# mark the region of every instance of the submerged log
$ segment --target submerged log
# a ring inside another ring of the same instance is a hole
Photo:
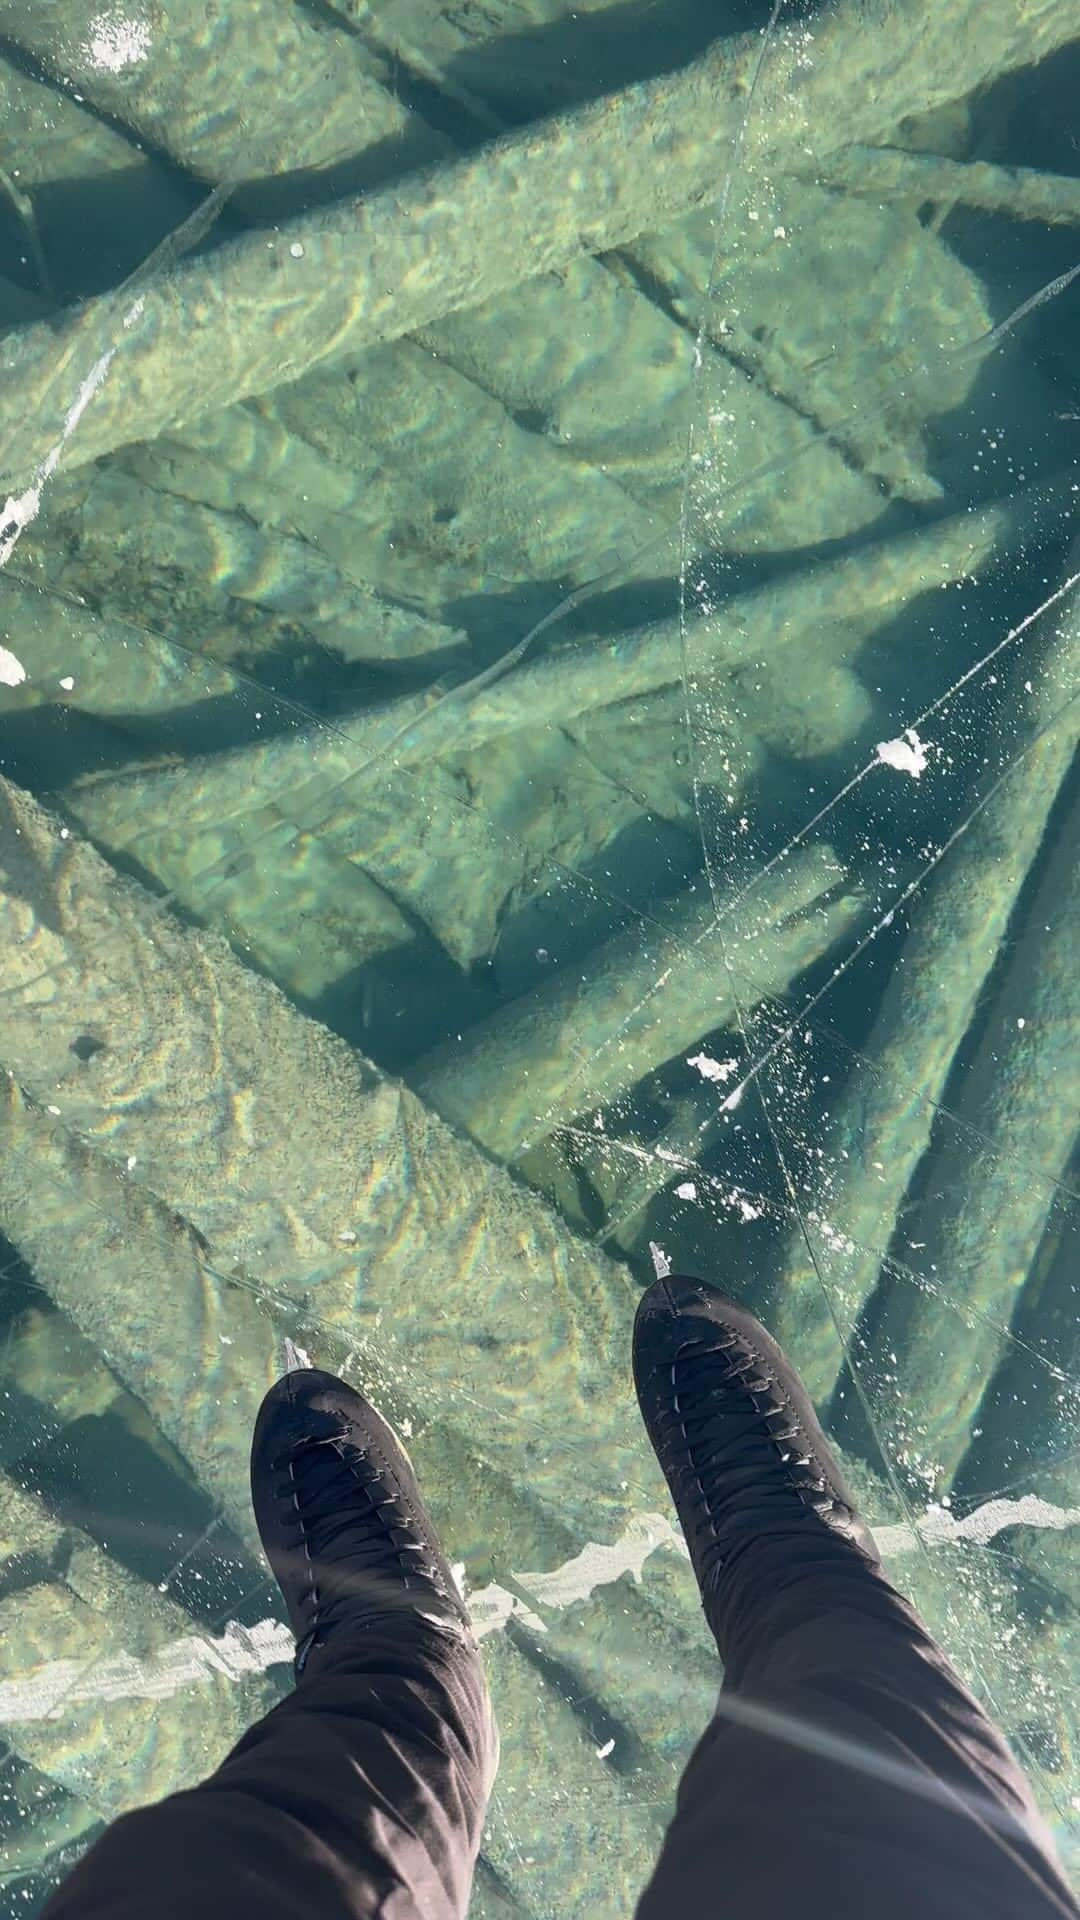
[[[330,724],[295,726],[293,713],[219,667],[129,623],[106,619],[0,574],[0,611],[9,608],[27,680],[0,692],[0,706],[16,710],[52,698],[127,726],[143,714],[147,738],[171,745],[168,714],[209,697],[231,700],[237,728],[257,736],[249,746],[172,765],[92,776],[65,791],[64,808],[105,849],[132,861],[295,993],[311,1002],[381,953],[412,941],[418,919],[462,967],[490,954],[507,902],[537,891],[547,858],[580,870],[648,805],[668,818],[687,819],[686,771],[624,728],[603,789],[565,734],[603,746],[604,702],[617,694],[616,727],[635,685],[653,699],[658,681],[678,692],[683,637],[677,620],[661,621],[611,642],[594,640],[433,695],[409,696]],[[772,730],[772,744],[794,755],[820,744],[825,721],[833,723],[833,695],[847,702],[837,726],[858,725],[860,684],[844,663],[828,669],[822,649],[852,650],[844,622],[873,618],[1048,536],[1070,495],[1050,487],[940,522],[925,534],[879,543],[731,600],[686,633],[698,673],[745,675],[759,688],[744,696],[733,679],[732,703]]]
[[[200,640],[200,607],[232,597],[305,627],[317,643],[347,661],[389,668],[434,653],[461,653],[468,644],[464,632],[403,609],[359,584],[304,540],[274,527],[269,533],[235,512],[220,512],[111,468],[61,483],[48,497],[43,514],[19,553],[35,555],[34,581],[45,585],[56,578],[92,595],[95,606],[117,602],[118,590],[138,602],[148,576],[166,579],[194,602],[187,619]],[[70,541],[77,549],[70,561],[65,551]]]
[[[46,324],[9,335],[1,352],[9,402],[0,409],[0,462],[7,476],[31,475],[61,436],[74,393],[110,348],[120,356],[71,441],[68,459],[90,459],[131,440],[152,438],[184,419],[295,378],[318,363],[400,335],[589,253],[617,246],[663,224],[713,192],[745,112],[746,92],[760,55],[760,35],[752,32],[720,43],[684,71],[637,85],[366,198],[298,218],[272,237],[253,233],[144,287],[136,304],[126,291],[90,303],[60,337]],[[1067,43],[1076,32],[1075,5],[1042,0],[968,0],[959,15],[930,6],[839,6],[815,26],[814,60],[807,66],[802,29],[777,34],[748,137],[755,154],[774,158],[886,137],[908,111],[926,111]]]
[[[28,61],[23,69],[7,56],[0,63],[0,121],[3,164],[26,207],[27,247],[34,264],[35,294],[16,289],[28,306],[24,315],[11,305],[6,282],[1,307],[4,323],[41,316],[43,302],[50,304],[72,284],[71,259],[58,257],[61,247],[67,252],[73,227],[85,252],[80,264],[98,286],[112,273],[134,267],[166,229],[182,221],[190,208],[190,194],[184,182],[87,106],[80,89],[56,87]],[[113,210],[122,202],[125,217],[118,221]],[[17,9],[29,21],[29,12]]]
[[[31,11],[14,0],[1,0],[0,33],[65,90],[75,90],[112,121],[123,123],[160,150],[163,123],[169,127],[169,150],[180,164],[202,179],[216,179],[223,150],[234,155],[245,180],[277,175],[286,169],[323,169],[366,146],[385,146],[384,175],[395,157],[399,166],[424,164],[439,144],[419,141],[408,108],[371,73],[361,46],[344,34],[335,39],[333,61],[328,60],[326,35],[300,11],[281,5],[259,33],[228,7],[179,3],[171,7],[167,31],[135,15],[129,23],[99,9],[95,0],[37,0]],[[126,27],[127,41],[113,44]]]
[[[722,232],[704,212],[660,233],[640,237],[626,253],[632,269],[663,290],[674,311],[715,350],[702,364],[695,438],[724,474],[734,408],[745,393],[797,416],[803,432],[877,493],[925,504],[942,498],[941,449],[936,447],[932,473],[925,442],[931,417],[948,413],[968,400],[979,366],[968,346],[989,333],[992,323],[986,292],[976,275],[904,206],[874,207],[767,170],[737,177]],[[815,517],[814,483],[806,474],[794,494],[799,508]],[[701,510],[707,516],[712,474],[706,469],[695,482]],[[722,505],[720,524],[744,519],[741,501]],[[787,290],[818,288],[810,310]],[[842,352],[837,348],[837,315],[843,315]],[[763,501],[772,490],[766,479],[756,493]]]
[[[201,1629],[177,1603],[123,1568],[77,1529],[54,1521],[35,1498],[0,1474],[0,1527],[5,1559],[30,1553],[56,1566],[56,1574],[0,1598],[0,1718],[5,1738],[17,1753],[93,1810],[94,1816],[108,1819],[186,1785],[214,1768],[249,1725],[280,1697],[275,1681],[261,1674],[237,1680],[205,1664],[200,1684],[173,1691],[166,1716],[149,1688],[141,1699],[132,1683],[142,1662],[152,1667],[156,1656],[176,1642],[197,1637]]]
[[[723,1080],[719,1087],[707,1081],[670,1101],[672,1116],[657,1134],[643,1143],[620,1137],[607,1143],[592,1141],[581,1155],[583,1166],[602,1196],[605,1222],[595,1236],[600,1244],[632,1252],[640,1236],[642,1211],[666,1188],[676,1182],[693,1187],[695,1200],[702,1198],[709,1209],[733,1209],[737,1217],[753,1217],[774,1207],[758,1192],[752,1196],[736,1183],[721,1180],[713,1171],[702,1176],[699,1160],[717,1137],[724,1115]],[[737,1061],[729,1060],[725,1078],[733,1084]]]
[[[978,1047],[937,1120],[914,1191],[908,1196],[897,1260],[886,1262],[860,1332],[871,1354],[890,1358],[862,1364],[872,1378],[874,1410],[890,1429],[901,1431],[911,1472],[937,1496],[948,1492],[1024,1290],[1071,1151],[1075,1115],[1074,1092],[1080,1068],[1080,867],[1080,801],[1066,813],[1022,925],[1007,952]],[[926,1392],[930,1362],[934,1377],[950,1382],[945,1395]]]
[[[546,1209],[350,1052],[237,965],[221,942],[162,923],[146,941],[129,918],[134,890],[87,849],[63,842],[38,809],[6,790],[11,831],[3,836],[4,922],[19,986],[2,1001],[0,1054],[20,1057],[67,1122],[116,1157],[109,1161],[6,1083],[0,1218],[49,1288],[152,1410],[236,1524],[252,1531],[245,1471],[252,1418],[285,1324],[339,1371],[345,1344],[362,1356],[363,1380],[384,1404],[403,1393],[429,1431],[426,1483],[452,1547],[483,1564],[496,1538],[540,1565],[554,1541],[606,1538],[646,1499],[663,1497],[632,1420],[624,1351],[634,1290],[615,1265],[575,1244]],[[558,1794],[572,1791],[613,1835],[622,1829],[625,1785],[599,1769],[586,1720],[502,1648],[497,1691],[512,1716],[536,1727],[558,1756]],[[84,1023],[104,981],[111,1022],[106,1046],[81,1066],[104,1068],[100,1082],[59,1083],[68,1027]],[[557,1444],[534,1422],[537,1381],[560,1396],[565,1424]],[[655,1834],[625,1852],[626,1895],[644,1877]],[[615,1474],[634,1464],[623,1485],[579,1473],[584,1445]],[[198,1231],[162,1208],[151,1187],[198,1208]],[[519,1782],[537,1819],[544,1798],[534,1766]],[[489,1537],[492,1476],[507,1513]],[[639,1658],[663,1630],[651,1613],[638,1641]],[[497,1864],[514,1881],[518,1868],[510,1834]],[[312,1303],[309,1315],[294,1304],[298,1278]],[[560,1360],[547,1344],[561,1322]],[[511,1763],[503,1790],[520,1788]],[[477,1436],[477,1401],[489,1412]]]
[[[14,1882],[69,1870],[101,1825],[100,1817],[90,1805],[64,1790],[10,1748],[13,1765],[8,1765],[0,1810],[0,1884],[10,1901]],[[20,1890],[24,1898],[34,1896],[25,1888]]]
[[[954,1503],[972,1504],[990,1499],[1002,1489],[1029,1488],[1065,1509],[1074,1501],[1076,1428],[1080,1405],[1080,1210],[1077,1205],[1075,1169],[1080,1165],[1080,1142],[1074,1142],[1069,1168],[1052,1202],[1043,1241],[1011,1318],[1008,1339],[1001,1344],[997,1367],[986,1383],[972,1425],[968,1448],[952,1480]],[[1062,1541],[1062,1558],[1069,1547]]]
[[[650,523],[614,481],[541,435],[524,431],[499,403],[410,343],[393,342],[379,356],[365,356],[329,389],[282,394],[282,407],[300,397],[295,491],[303,491],[304,441],[330,436],[354,479],[346,577],[416,599],[430,610],[478,589],[476,554],[481,542],[495,577],[575,578],[615,541],[631,549],[646,539]],[[31,18],[12,8],[11,35],[20,48],[109,116],[125,122],[159,152],[213,182],[234,208],[272,231],[284,209],[452,156],[451,142],[405,105],[384,64],[369,59],[356,35],[340,34],[327,67],[327,34],[283,3],[258,54],[259,83],[253,87],[250,50],[224,14],[208,16],[197,0],[179,0],[170,13],[168,35],[146,31],[138,55],[115,68],[100,53],[111,22],[83,0],[58,34],[55,7],[49,1]],[[232,515],[212,533],[239,562],[239,581],[272,574],[277,597],[336,606],[342,593],[318,555],[293,540],[291,521],[270,555],[259,529]],[[637,358],[654,368],[657,416],[671,419],[673,357],[657,345],[680,331],[647,300],[621,291]],[[596,362],[573,325],[560,325],[562,289],[550,279],[526,295],[526,323],[546,341],[565,330],[577,356]],[[179,506],[161,505],[162,528],[147,501],[152,533],[179,538],[188,566],[206,535]],[[170,449],[142,448],[139,462],[152,484],[171,491],[173,457]],[[248,101],[242,119],[233,106],[208,109],[200,48],[213,42],[213,85],[224,102]],[[627,357],[612,340],[605,359],[619,373],[620,417],[625,425]],[[152,263],[137,276],[143,293],[156,276]],[[415,581],[404,582],[410,551],[417,561]],[[314,491],[309,518],[317,524],[321,492]],[[333,499],[340,487],[321,464]],[[475,459],[461,459],[462,442],[474,447]]]
[[[412,771],[450,755],[459,758],[517,730],[528,729],[534,759],[547,730],[580,721],[581,714],[679,683],[683,661],[681,623],[671,618],[609,640],[584,641],[537,660],[518,659],[444,691],[401,698],[332,726],[292,728],[255,746],[157,771],[90,780],[64,795],[69,812],[105,847],[135,860],[184,903],[258,941],[258,916],[246,913],[243,894],[252,888],[266,914],[262,862],[273,852],[275,897],[307,910],[320,893],[319,869],[337,860],[342,898],[379,882],[391,902],[407,902],[466,964],[485,951],[483,930],[469,931],[479,906],[485,927],[493,925],[494,901],[476,901],[474,879],[453,888],[450,907],[436,899],[458,842],[476,852],[477,834],[498,834],[498,823],[460,818],[453,781],[438,775],[411,794]],[[801,644],[808,626],[831,632],[842,655],[846,642],[842,623],[873,612],[876,616],[1047,536],[1071,497],[1062,484],[941,521],[934,529],[870,546],[732,599],[689,631],[696,675],[722,675],[747,661],[783,684],[789,708],[799,687],[812,711],[822,686],[823,658]],[[58,667],[77,676],[73,698],[90,712],[117,713],[144,703],[152,710],[193,695],[204,667],[162,641],[70,609],[34,608],[16,586],[15,603],[33,615],[25,630],[25,683],[0,695],[13,708],[60,689]],[[438,819],[438,874],[426,854]],[[345,942],[341,966],[355,965],[356,951]],[[85,647],[85,663],[71,656],[69,639]],[[207,666],[208,685],[218,685],[221,669]]]
[[[492,1518],[491,1469],[503,1455],[509,1476],[496,1481],[507,1511],[497,1536],[517,1564],[537,1551],[532,1505],[536,1491],[579,1542],[607,1533],[608,1473],[628,1475],[620,1498],[655,1505],[654,1478],[642,1451],[610,1453],[572,1418],[558,1434],[510,1414],[492,1395],[514,1368],[504,1352],[484,1374],[468,1365],[470,1296],[450,1290],[440,1234],[412,1222],[395,1256],[402,1276],[386,1333],[365,1334],[363,1309],[324,1320],[333,1302],[316,1286],[312,1313],[294,1305],[273,1274],[266,1295],[237,1268],[228,1276],[200,1242],[119,1164],[111,1164],[18,1094],[9,1080],[2,1115],[4,1153],[0,1163],[0,1217],[93,1338],[108,1338],[111,1363],[175,1424],[175,1437],[203,1476],[222,1487],[234,1512],[247,1505],[246,1452],[259,1385],[263,1334],[248,1313],[262,1312],[266,1327],[313,1339],[315,1356],[331,1366],[351,1334],[362,1356],[362,1383],[386,1405],[408,1395],[428,1431],[409,1440],[449,1545],[459,1547]],[[521,1658],[513,1641],[496,1635],[489,1668],[508,1743],[487,1851],[528,1912],[532,1886],[554,1895],[551,1876],[531,1873],[523,1839],[549,1832],[565,1801],[590,1812],[592,1844],[602,1835],[604,1885],[610,1893],[610,1848],[618,1846],[620,1898],[642,1883],[655,1850],[655,1830],[641,1826],[639,1773],[598,1765],[595,1716],[615,1725],[624,1761],[644,1736],[671,1759],[684,1753],[697,1686],[704,1718],[710,1689],[698,1658],[688,1668],[683,1619],[701,1623],[692,1602],[686,1615],[687,1581],[665,1585],[662,1608],[644,1610],[635,1587],[619,1583],[598,1621],[592,1602],[586,1632],[559,1636],[552,1686],[542,1648]],[[592,1386],[597,1399],[612,1390],[613,1362],[593,1300],[559,1290],[554,1317],[544,1275],[512,1241],[496,1271],[480,1271],[493,1330],[512,1312],[531,1329],[557,1327],[532,1384],[554,1372],[561,1408],[564,1378],[590,1370],[600,1341],[602,1367]],[[459,1335],[453,1358],[440,1367],[436,1345],[402,1350],[393,1330],[408,1315],[410,1295],[431,1320],[441,1314]],[[233,1211],[260,1206],[226,1133],[218,1177]],[[181,1185],[191,1152],[176,1091],[167,1096]],[[431,1160],[413,1131],[408,1179],[434,1195]],[[122,1147],[154,1127],[152,1107],[129,1102]],[[558,1646],[594,1692],[565,1699]],[[545,1575],[514,1577],[541,1605],[558,1604]],[[216,942],[184,935],[205,972],[213,972]],[[580,1321],[579,1338],[568,1352],[557,1329],[567,1307]],[[249,1133],[268,1118],[263,1101],[247,1099],[240,1117]],[[277,1116],[280,1127],[296,1131],[300,1110],[294,1098]],[[468,1445],[488,1466],[479,1476],[462,1471]],[[334,1185],[340,1139],[318,1166]],[[181,1276],[201,1253],[198,1296]],[[222,1454],[245,1478],[223,1486]],[[343,1087],[338,1126],[349,1134],[348,1087]],[[459,1149],[474,1176],[484,1163],[462,1144]],[[484,1199],[479,1200],[480,1232],[493,1241]],[[253,983],[264,1015],[278,999]],[[657,1668],[663,1687],[642,1686],[640,1675]],[[580,1464],[585,1448],[593,1467],[583,1488]],[[631,1695],[619,1681],[622,1674],[636,1677]],[[143,975],[160,1011],[153,975]],[[190,993],[192,975],[184,973],[179,991]],[[514,1219],[497,1216],[516,1240]],[[477,1401],[487,1416],[477,1432]]]
[[[506,1161],[587,1108],[601,1107],[710,1030],[727,1024],[733,1012],[732,988],[717,934],[718,919],[736,983],[750,1004],[786,992],[795,977],[854,925],[864,904],[857,890],[846,890],[844,869],[829,848],[813,848],[771,873],[748,910],[736,906],[726,919],[722,900],[714,906],[704,879],[670,904],[666,913],[646,924],[636,921],[579,965],[565,966],[538,990],[500,1008],[461,1037],[416,1063],[409,1077],[422,1099]]]
[[[839,1339],[849,1337],[873,1290],[903,1199],[928,1142],[950,1068],[971,1021],[1018,897],[1043,838],[1050,812],[1080,740],[1076,693],[1080,680],[1080,599],[1075,592],[1043,620],[1043,657],[1030,668],[1030,694],[1024,689],[1025,669],[1012,668],[1023,723],[1022,756],[974,817],[961,842],[936,869],[919,900],[917,917],[847,1087],[818,1134],[822,1153],[812,1201],[791,1239],[777,1294],[774,1331],[791,1352],[813,1397],[829,1395],[845,1358]],[[936,1357],[921,1355],[925,1378],[935,1378]],[[1074,547],[1068,579],[1080,556]]]
[[[142,893],[10,785],[4,787],[2,918],[9,986],[0,1004],[0,1058],[72,1131],[110,1153],[114,1180],[159,1192],[213,1246],[216,1267],[258,1274],[266,1294],[291,1290],[299,1269],[323,1324],[359,1341],[389,1308],[401,1362],[413,1354],[431,1385],[463,1380],[501,1411],[484,1443],[491,1458],[518,1476],[540,1456],[528,1441],[538,1367],[550,1384],[552,1327],[562,1324],[561,1362],[554,1362],[565,1418],[614,1453],[641,1448],[626,1391],[622,1344],[635,1291],[626,1271],[573,1239],[543,1204],[337,1038],[297,1013],[273,987],[246,971],[217,936],[184,932],[169,916],[146,922]],[[191,1320],[174,1324],[166,1373],[182,1406],[191,1369],[184,1353],[202,1351],[222,1394],[248,1405],[272,1362],[272,1340],[252,1323],[243,1366],[220,1339],[230,1311],[257,1311],[247,1294],[224,1298],[210,1318],[194,1238],[184,1240]],[[128,1272],[85,1278],[94,1289],[116,1288],[109,1308],[124,1321],[155,1310],[155,1288]],[[624,1518],[633,1502],[590,1487],[563,1517]],[[221,1443],[204,1376],[198,1389],[209,1454]],[[72,1038],[90,1028],[105,1042],[87,1061],[72,1055]],[[541,1328],[533,1302],[505,1280],[517,1270],[526,1293],[549,1301]],[[422,1286],[416,1272],[416,1245],[424,1246]],[[470,1305],[481,1282],[482,1322]],[[536,1497],[543,1497],[544,1474],[537,1465]],[[129,1257],[143,1259],[133,1231]],[[253,1374],[252,1342],[263,1354]]]
[[[314,734],[297,729],[252,755],[245,750],[242,789],[283,795],[316,765],[324,768],[327,787],[364,773],[368,762],[424,766],[450,753],[467,754],[517,729],[573,724],[585,713],[678,684],[683,670],[679,619],[657,620],[613,639],[592,637],[532,660],[526,635],[501,662],[460,684],[396,699]],[[692,653],[697,673],[722,675],[747,660],[774,674],[788,689],[815,690],[828,663],[820,647],[806,660],[803,636],[808,628],[833,630],[838,665],[845,651],[843,624],[870,615],[882,618],[921,594],[961,581],[1053,539],[1073,503],[1069,482],[1064,478],[937,521],[917,532],[857,546],[841,557],[732,596],[692,625]],[[234,685],[224,669],[116,616],[104,616],[0,572],[0,616],[17,642],[26,682],[0,688],[1,711],[67,695],[60,677],[78,675],[74,704],[101,716],[161,711],[225,693]],[[217,814],[229,812],[230,757],[225,754],[205,763]],[[249,460],[272,444],[285,454],[280,432],[270,443],[259,430],[250,441]]]
[[[945,201],[999,214],[1018,221],[1033,221],[1043,225],[1080,225],[1080,180],[1023,166],[1004,166],[977,160],[959,160],[939,154],[886,146],[873,147],[863,144],[840,150],[808,171],[819,183],[877,200],[904,199],[920,202]],[[795,162],[790,170],[797,173],[805,171]]]

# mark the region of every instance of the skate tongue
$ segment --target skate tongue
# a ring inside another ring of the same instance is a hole
[[[285,1335],[284,1339],[285,1359],[285,1372],[290,1372],[310,1369],[310,1360],[304,1351],[298,1348],[289,1337]]]

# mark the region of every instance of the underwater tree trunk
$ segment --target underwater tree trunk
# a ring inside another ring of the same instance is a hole
[[[727,1024],[734,1012],[731,985],[716,938],[723,901],[714,906],[703,879],[648,923],[639,920],[589,955],[585,969],[570,963],[539,988],[509,1003],[411,1068],[408,1077],[423,1099],[501,1159],[510,1159],[576,1115],[613,1099],[707,1032]],[[750,908],[736,908],[723,924],[725,946],[748,1003],[784,993],[801,972],[854,926],[864,902],[856,889],[846,891],[843,867],[828,847],[797,854],[758,889]]]
[[[1030,167],[1006,166],[975,160],[958,160],[934,153],[884,146],[854,145],[830,155],[823,164],[805,169],[793,162],[792,172],[853,193],[882,199],[907,198],[920,202],[947,201],[1000,214],[1012,220],[1030,220],[1042,225],[1080,225],[1080,180]]]
[[[625,1345],[635,1290],[616,1265],[576,1244],[547,1209],[356,1056],[238,964],[221,941],[160,922],[149,938],[130,912],[136,892],[85,847],[62,841],[41,811],[8,786],[0,857],[6,881],[0,912],[17,983],[0,1011],[0,1054],[36,1080],[52,1115],[4,1080],[0,1221],[52,1294],[148,1406],[246,1539],[255,1544],[246,1477],[251,1425],[263,1387],[280,1369],[280,1332],[311,1340],[316,1357],[340,1371],[345,1349],[368,1389],[395,1414],[402,1400],[426,1434],[409,1441],[448,1540],[481,1564],[511,1526],[515,1554],[538,1565],[615,1534],[645,1500],[664,1498],[634,1418]],[[624,1819],[624,1787],[615,1773],[598,1773],[587,1721],[500,1635],[491,1655],[498,1700],[560,1756],[559,1781],[617,1833]],[[661,1626],[642,1601],[619,1593],[611,1628],[640,1662]],[[521,1802],[521,1827],[554,1819],[527,1768],[506,1774],[501,1792]],[[557,1374],[559,1435],[534,1422],[535,1382],[539,1365]],[[644,1876],[656,1835],[646,1828],[621,1865],[627,1903]],[[579,1473],[583,1449],[609,1449],[615,1472],[634,1462],[622,1486]],[[88,1061],[70,1054],[70,1036],[92,1030],[104,1044]],[[677,1661],[686,1635],[676,1608],[661,1628]],[[515,1841],[507,1835],[499,1869],[515,1884]],[[666,1742],[679,1735],[668,1715],[658,1729]],[[478,1403],[488,1411],[478,1440],[473,1436]],[[475,1325],[469,1302],[480,1297],[486,1309]],[[562,1324],[561,1361],[548,1347]]]
[[[1043,874],[1004,967],[977,1051],[934,1124],[930,1144],[904,1215],[903,1242],[896,1261],[885,1264],[861,1331],[871,1354],[891,1356],[872,1392],[875,1409],[892,1429],[900,1425],[920,1483],[945,1494],[969,1442],[970,1429],[1033,1264],[1068,1154],[1075,1117],[1074,1093],[1080,1061],[1080,803],[1074,802],[1060,825]],[[948,1394],[926,1396],[929,1365],[952,1383]]]
[[[547,1207],[334,1035],[296,1012],[273,986],[247,971],[218,936],[185,932],[169,915],[146,918],[147,897],[7,782],[0,828],[0,928],[8,958],[8,989],[0,1002],[0,1056],[16,1079],[74,1134],[108,1152],[118,1181],[158,1194],[214,1247],[214,1265],[258,1276],[266,1295],[290,1291],[299,1273],[324,1326],[361,1345],[387,1310],[400,1360],[414,1356],[430,1385],[462,1379],[501,1410],[484,1448],[513,1478],[532,1465],[529,1432],[539,1360],[555,1376],[566,1426],[615,1451],[641,1448],[627,1385],[623,1344],[636,1289],[623,1268],[575,1240]],[[190,1317],[172,1322],[171,1353],[158,1355],[180,1405],[196,1377],[207,1438],[222,1446],[213,1398],[250,1399],[271,1376],[273,1341],[250,1326],[242,1363],[218,1337],[246,1297],[226,1294],[209,1319],[195,1240],[184,1240]],[[153,1306],[152,1272],[138,1282],[139,1235],[132,1233],[126,1270],[87,1277],[87,1286],[116,1288],[110,1310],[133,1323]],[[581,1503],[591,1529],[606,1515],[620,1523],[634,1503],[617,1491],[606,1501],[594,1486],[574,1500],[559,1478],[558,1506]],[[491,1306],[471,1339],[469,1303],[480,1291]],[[219,1391],[210,1396],[205,1372],[184,1359],[189,1349],[202,1354]],[[82,1033],[101,1042],[89,1059],[71,1050]],[[560,1324],[562,1361],[550,1349]],[[223,1477],[236,1486],[237,1463]]]
[[[16,331],[3,343],[4,403],[0,410],[0,463],[5,474],[26,480],[62,437],[74,395],[109,349],[118,353],[67,449],[68,460],[88,460],[131,440],[151,438],[186,418],[298,378],[314,365],[402,335],[586,254],[617,247],[714,195],[743,117],[761,42],[755,32],[719,43],[684,71],[645,82],[488,146],[472,158],[403,180],[362,199],[297,217],[271,236],[255,232],[134,291],[121,289],[90,302],[59,337],[48,323]],[[747,149],[782,163],[793,150],[821,151],[885,137],[909,111],[925,112],[1066,44],[1077,32],[1077,0],[968,0],[959,10],[912,2],[904,7],[843,4],[813,26],[813,58],[808,64],[803,27],[779,32],[763,81]]]
[[[17,1552],[59,1562],[56,1579],[43,1579],[0,1598],[0,1718],[6,1742],[22,1757],[92,1808],[94,1816],[110,1818],[183,1787],[218,1764],[250,1724],[276,1702],[280,1689],[260,1672],[238,1680],[214,1669],[213,1657],[198,1661],[199,1683],[182,1682],[192,1663],[191,1641],[210,1637],[174,1600],[128,1571],[76,1527],[52,1519],[38,1499],[0,1473],[0,1531],[4,1544],[18,1542]],[[158,1665],[170,1710],[163,1716],[149,1676]],[[143,1698],[135,1686],[140,1668],[146,1669]],[[175,1684],[169,1682],[170,1654]]]
[[[804,1207],[803,1220],[791,1236],[773,1315],[775,1335],[788,1347],[813,1397],[820,1400],[830,1394],[845,1359],[839,1340],[850,1337],[875,1285],[902,1201],[927,1144],[951,1065],[968,1028],[1080,738],[1080,596],[1075,592],[1043,620],[1043,655],[1031,672],[1031,695],[1022,689],[1023,672],[1013,668],[1027,751],[973,819],[963,839],[934,873],[918,899],[917,915],[869,1036],[833,1113],[821,1125],[823,1156],[811,1221]],[[933,1370],[939,1363],[933,1352],[912,1356],[912,1364]],[[1067,564],[1067,580],[1080,560],[1075,544]]]

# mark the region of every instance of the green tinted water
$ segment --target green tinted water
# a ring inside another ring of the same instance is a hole
[[[404,1433],[482,1632],[504,1745],[474,1898],[480,1916],[628,1913],[719,1681],[680,1540],[631,1398],[628,1333],[640,1287],[665,1263],[722,1282],[768,1316],[825,1411],[891,1566],[1013,1740],[1068,1855],[1076,1809],[1077,1205],[1080,637],[1077,91],[1080,14],[1072,0],[811,9],[509,0],[474,12],[420,0],[197,7],[11,0],[0,3],[0,1130],[1,1853],[8,1911],[31,1912],[105,1819],[201,1777],[289,1683],[290,1644],[249,1516],[246,1457],[256,1405],[294,1343],[369,1391]]]

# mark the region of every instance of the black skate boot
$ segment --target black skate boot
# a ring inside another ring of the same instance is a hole
[[[706,1617],[722,1651],[725,1579],[748,1546],[768,1534],[792,1537],[793,1547],[814,1535],[839,1553],[878,1563],[877,1548],[861,1520],[800,1380],[780,1348],[751,1313],[708,1283],[673,1276],[655,1281],[639,1301],[633,1335],[634,1378],[643,1419],[671,1492],[701,1591]]]
[[[300,1367],[287,1373],[265,1396],[256,1423],[251,1456],[252,1501],[262,1543],[285,1600],[297,1644],[294,1668],[299,1679],[312,1653],[331,1633],[362,1629],[376,1618],[405,1613],[422,1616],[459,1637],[469,1629],[468,1616],[421,1496],[410,1461],[392,1428],[365,1398],[331,1373]]]

